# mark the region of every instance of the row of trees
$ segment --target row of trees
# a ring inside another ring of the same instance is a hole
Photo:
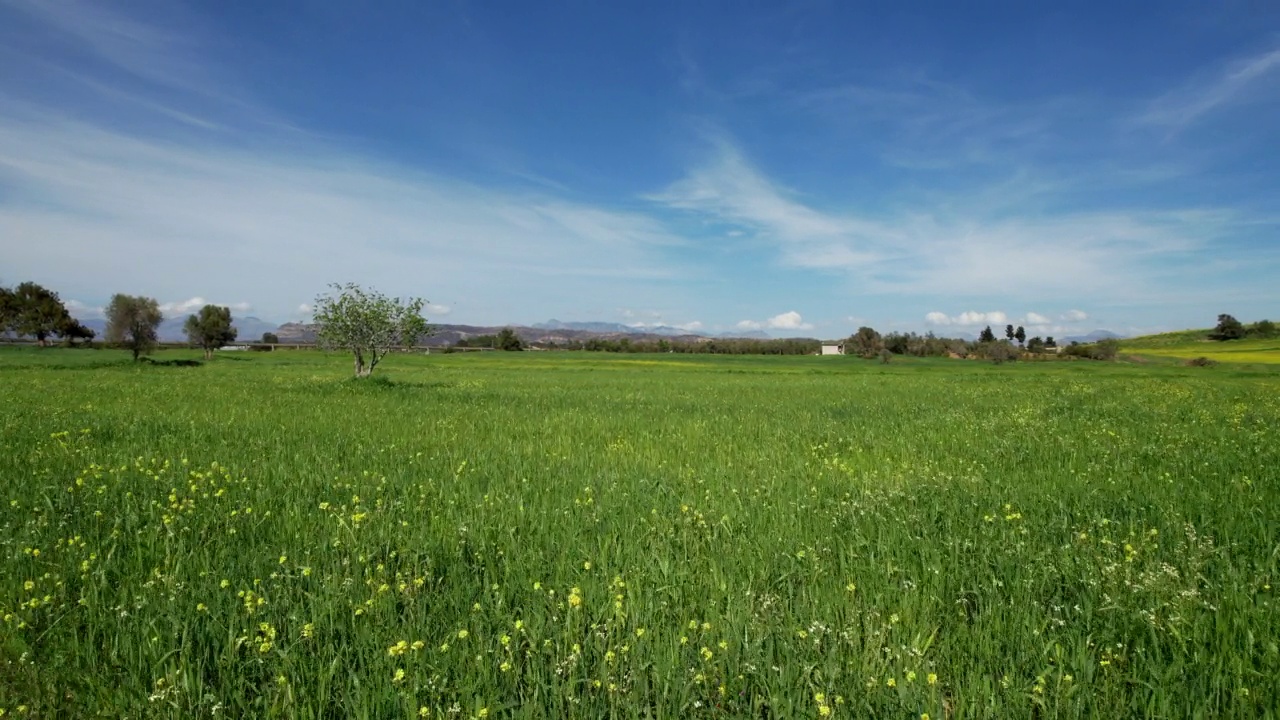
[[[1265,319],[1258,321],[1247,326],[1229,314],[1220,314],[1216,325],[1209,335],[1212,340],[1224,341],[1248,338],[1274,338],[1280,335],[1275,323]]]
[[[52,337],[59,337],[70,344],[94,339],[97,333],[73,317],[57,293],[32,282],[25,282],[12,289],[0,287],[0,332],[16,334],[18,338],[33,337],[39,347],[47,346]],[[157,301],[153,298],[115,294],[104,310],[106,322],[105,341],[131,351],[135,360],[151,351],[158,343],[158,329],[164,318]],[[207,305],[186,320],[184,330],[190,343],[203,349],[207,358],[212,356],[213,351],[235,340],[237,332],[233,325],[229,307]]]
[[[7,335],[12,333],[19,337],[34,337],[39,346],[46,346],[52,337],[58,337],[69,343],[92,340],[96,333],[71,316],[58,294],[33,282],[23,282],[15,288],[0,287],[0,333]]]

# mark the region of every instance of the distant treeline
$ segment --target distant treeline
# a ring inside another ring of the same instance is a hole
[[[624,353],[681,353],[685,354],[772,355],[805,355],[820,352],[821,342],[810,338],[778,339],[723,338],[693,340],[687,339],[641,339],[622,337],[618,338],[595,338],[557,343],[553,342],[535,342],[532,347],[544,350],[567,350]],[[524,349],[530,346],[522,342],[517,346],[511,341],[514,334],[505,329],[497,335],[484,335],[461,339],[454,344],[455,348],[486,348],[515,350]]]

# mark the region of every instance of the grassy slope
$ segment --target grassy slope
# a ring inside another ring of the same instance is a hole
[[[202,367],[137,367],[112,351],[0,351],[0,675],[0,708],[30,703],[38,713],[161,717],[261,717],[442,717],[515,716],[816,717],[825,706],[840,717],[1000,717],[1261,716],[1280,703],[1280,615],[1274,603],[1280,517],[1280,375],[1265,368],[1194,368],[1097,363],[864,362],[846,358],[737,358],[543,353],[392,357],[380,371],[392,382],[350,382],[347,359],[310,352],[225,355]],[[396,653],[400,640],[425,646]]]
[[[1209,330],[1187,330],[1122,340],[1122,351],[1129,354],[1156,358],[1187,359],[1206,357],[1223,363],[1268,364],[1280,363],[1280,338],[1235,340],[1223,342],[1208,339]]]

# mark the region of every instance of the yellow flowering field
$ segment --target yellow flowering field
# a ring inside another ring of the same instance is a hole
[[[842,357],[674,357],[650,364],[623,356],[559,353],[392,356],[372,380],[350,381],[347,358],[306,351],[223,355],[201,366],[163,363],[196,355],[164,351],[154,364],[135,364],[114,351],[5,349],[0,361],[0,717],[176,718],[862,718],[1273,717],[1280,704],[1280,566],[1280,375],[1266,370],[1095,363],[864,362]]]

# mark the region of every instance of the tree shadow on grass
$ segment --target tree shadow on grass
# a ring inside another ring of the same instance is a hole
[[[203,365],[202,361],[190,359],[180,359],[158,360],[148,357],[141,357],[140,361],[151,366],[166,367],[199,367]]]
[[[343,389],[361,392],[396,392],[410,390],[444,389],[452,386],[452,383],[441,381],[419,381],[395,380],[386,376],[377,375],[363,378],[348,378],[342,382]]]

